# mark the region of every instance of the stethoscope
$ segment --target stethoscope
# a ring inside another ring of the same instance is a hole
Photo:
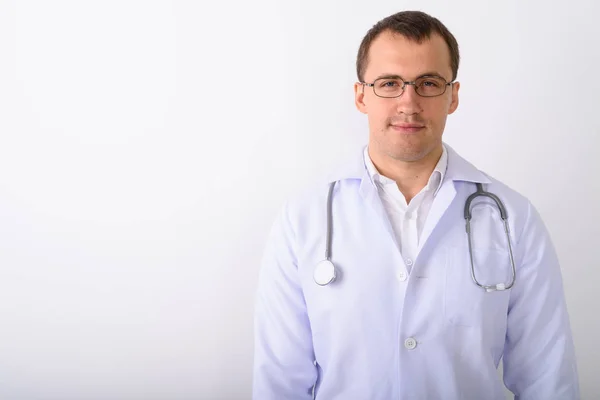
[[[465,202],[464,213],[469,250],[471,269],[471,276],[474,283],[479,287],[489,292],[507,290],[513,287],[516,279],[516,271],[509,232],[508,218],[505,206],[498,196],[492,193],[484,191],[481,183],[476,183],[477,191],[470,195]],[[492,285],[483,285],[476,278],[473,258],[470,221],[472,217],[471,210],[471,202],[478,197],[487,197],[493,200],[500,212],[501,218],[503,222],[511,264],[512,274],[511,280],[508,284],[504,283],[500,283]],[[332,194],[337,181],[330,183],[327,199],[327,211],[326,215],[327,225],[325,255],[325,259],[318,263],[314,271],[314,280],[318,285],[323,286],[329,285],[336,280],[337,276],[336,268],[331,259],[332,225]]]

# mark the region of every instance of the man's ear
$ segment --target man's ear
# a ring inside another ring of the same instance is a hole
[[[362,84],[358,82],[354,84],[355,99],[355,103],[356,107],[361,113],[366,114],[367,114],[367,107],[365,103],[364,102],[364,85],[362,85]]]
[[[448,114],[451,114],[455,112],[458,107],[459,103],[459,97],[458,93],[460,88],[460,83],[458,82],[456,82],[451,85],[452,90],[452,97],[451,102],[449,108]]]

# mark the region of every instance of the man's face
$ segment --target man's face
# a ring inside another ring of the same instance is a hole
[[[445,93],[436,97],[422,97],[415,92],[415,86],[407,85],[402,95],[396,98],[383,98],[375,95],[373,88],[356,83],[355,88],[355,100],[357,108],[368,116],[369,128],[369,144],[371,155],[383,162],[399,161],[412,162],[421,160],[432,154],[441,154],[442,138],[447,116],[455,111],[458,105],[458,97],[459,83],[447,87]],[[442,37],[433,33],[431,38],[420,43],[407,39],[401,35],[384,32],[373,41],[369,51],[368,62],[364,75],[364,82],[371,83],[383,76],[399,76],[405,81],[412,81],[424,75],[439,75],[449,83],[452,78],[449,49]]]

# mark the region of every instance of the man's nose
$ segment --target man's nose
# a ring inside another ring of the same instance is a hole
[[[416,92],[416,87],[411,83],[404,85],[404,90],[401,96],[397,98],[397,112],[409,115],[416,114],[420,113],[422,111],[421,104],[421,97]]]

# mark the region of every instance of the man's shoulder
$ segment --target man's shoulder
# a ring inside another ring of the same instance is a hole
[[[487,191],[495,193],[499,196],[506,198],[506,202],[513,202],[520,205],[526,204],[530,202],[527,196],[516,189],[502,180],[501,180],[490,174],[485,171],[480,171],[491,181],[488,185]]]
[[[293,190],[285,199],[284,206],[288,213],[297,214],[303,213],[320,205],[324,208],[330,186],[334,181],[320,177],[313,180]]]
[[[509,223],[516,233],[520,236],[528,221],[533,217],[537,217],[537,210],[528,197],[506,183],[483,171],[480,171],[489,179],[490,183],[484,186],[484,190],[497,196],[506,210],[508,217]]]
[[[295,189],[287,196],[285,203],[287,208],[295,210],[305,210],[316,206],[325,207],[329,190],[334,182],[336,184],[334,190],[337,192],[341,186],[345,186],[352,182],[359,182],[364,172],[364,163],[362,159],[362,149],[360,155],[354,154],[344,157],[340,159],[330,167],[307,182]]]
[[[475,165],[461,155],[453,149],[447,145],[446,146],[453,155],[453,161],[459,161],[463,170],[477,171],[476,175],[468,174],[471,176],[475,176],[479,175],[480,182],[485,180],[489,181],[483,185],[485,191],[495,194],[504,202],[518,207],[529,203],[529,199],[509,184]]]
[[[486,171],[480,169],[480,172],[484,175],[490,180],[489,187],[506,194],[512,196],[519,198],[525,199],[525,196],[509,184]]]

